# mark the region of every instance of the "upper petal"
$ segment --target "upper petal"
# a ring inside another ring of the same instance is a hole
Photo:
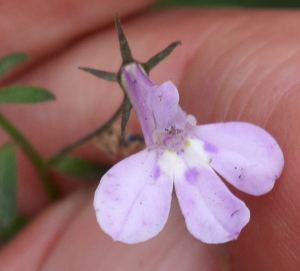
[[[140,123],[147,146],[153,145],[152,136],[152,132],[155,126],[155,124],[152,112],[149,109],[147,105],[147,96],[154,84],[151,82],[143,69],[140,64],[136,63],[128,64],[121,68],[120,78],[122,86],[129,98],[132,105],[135,110]]]
[[[151,91],[148,92],[147,101],[147,105],[150,111],[153,116],[155,124],[152,134],[153,141],[156,142],[158,134],[162,133],[166,134],[171,132],[173,130],[183,130],[187,122],[192,122],[195,126],[195,119],[191,119],[194,117],[189,116],[180,108],[179,103],[179,95],[178,91],[176,87],[171,81],[168,81],[159,86],[155,86],[151,87]]]
[[[147,105],[149,109],[152,113],[155,120],[156,129],[163,130],[171,125],[178,109],[179,98],[179,94],[177,88],[173,85],[171,81],[168,81],[159,86],[153,86],[148,94],[147,99]]]
[[[284,159],[282,151],[273,137],[261,128],[252,124],[243,122],[227,122],[225,123],[220,123],[197,126],[194,131],[195,135],[204,142],[204,148],[210,159],[210,165],[231,184],[240,190],[253,195],[260,195],[269,192],[273,187],[276,180],[280,175],[282,171],[284,163]]]
[[[182,212],[185,218],[187,227],[191,234],[205,243],[223,243],[237,238],[241,230],[248,222],[250,218],[250,213],[244,202],[235,197],[211,168],[206,164],[200,162],[197,167],[188,168],[185,172],[184,176],[179,179],[175,179],[175,186],[176,192]]]
[[[163,175],[157,163],[157,154],[154,150],[146,149],[132,156],[123,160],[110,169],[103,177],[96,191],[94,201],[94,207],[96,211],[97,220],[103,230],[115,240],[121,241],[127,243],[135,243],[145,241],[155,236],[161,231],[165,224],[169,213],[173,183],[171,179]]]

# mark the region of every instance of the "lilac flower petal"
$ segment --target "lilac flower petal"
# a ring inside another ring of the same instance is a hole
[[[177,129],[182,130],[187,122],[187,116],[179,106],[179,94],[177,89],[171,81],[168,81],[159,86],[153,86],[148,93],[147,100],[147,105],[150,112],[152,112],[155,124],[155,128],[153,131],[153,141],[155,142],[159,133],[167,133],[171,131],[171,129]]]
[[[96,191],[94,201],[94,207],[96,211],[97,220],[103,230],[115,240],[131,244],[145,241],[155,236],[161,231],[165,224],[170,210],[171,197],[173,184],[171,179],[165,176],[161,171],[157,163],[157,154],[155,150],[146,149],[120,162],[110,169],[103,177]]]
[[[276,180],[280,175],[282,171],[284,163],[284,159],[282,151],[273,137],[261,128],[252,124],[241,122],[228,122],[226,123],[220,123],[197,126],[195,132],[196,137],[204,141],[204,148],[210,159],[210,165],[222,176],[230,183],[238,189],[246,193],[253,195],[261,195],[270,191],[273,187]]]
[[[159,86],[153,86],[148,94],[147,99],[147,104],[149,109],[152,113],[155,120],[156,126],[159,129],[164,129],[172,124],[173,119],[178,109],[179,98],[179,94],[176,88],[171,81],[168,81]]]
[[[175,180],[175,188],[182,212],[185,218],[187,227],[191,234],[195,237],[206,243],[214,244],[217,243],[223,243],[237,238],[241,230],[248,222],[250,218],[250,213],[244,202],[235,197],[212,169],[205,163],[197,167],[190,168],[185,172],[184,177],[179,180]]]
[[[143,131],[144,136],[147,146],[153,145],[152,136],[152,131],[155,126],[153,117],[152,112],[148,110],[147,103],[147,97],[148,93],[154,85],[145,73],[140,64],[134,63],[126,65],[122,70],[121,75],[121,84],[123,88],[128,96],[136,112]]]

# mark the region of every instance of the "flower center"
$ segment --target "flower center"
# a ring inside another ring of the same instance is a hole
[[[165,150],[169,150],[177,153],[178,154],[183,152],[184,150],[185,144],[186,132],[172,127],[164,133],[161,133],[157,135],[156,143],[158,144],[161,149]]]

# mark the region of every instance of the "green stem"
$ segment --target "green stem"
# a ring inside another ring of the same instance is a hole
[[[96,130],[87,135],[71,144],[65,147],[56,154],[49,158],[47,162],[48,167],[52,167],[56,165],[60,160],[62,158],[67,154],[74,150],[74,149],[92,139],[96,136],[99,135],[109,128],[117,119],[121,113],[123,107],[121,106],[109,120],[102,126]]]
[[[4,117],[5,116],[0,112],[0,124],[5,131],[17,142],[31,161],[35,167],[49,197],[53,201],[59,198],[59,193],[55,185],[54,181],[50,175],[50,174],[43,159],[27,139],[8,119]]]

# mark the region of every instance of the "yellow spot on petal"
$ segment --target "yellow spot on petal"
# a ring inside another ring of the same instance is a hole
[[[185,141],[184,145],[186,146],[184,147],[190,147],[191,144],[190,141]]]

